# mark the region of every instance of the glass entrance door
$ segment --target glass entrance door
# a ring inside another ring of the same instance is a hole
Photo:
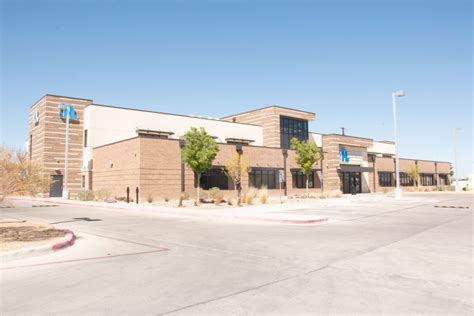
[[[361,193],[361,173],[359,172],[341,172],[340,174],[341,186],[341,190],[344,194],[357,193]]]

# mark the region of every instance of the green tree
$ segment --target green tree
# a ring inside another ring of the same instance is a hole
[[[250,165],[248,159],[244,156],[237,153],[234,153],[231,157],[226,163],[223,169],[226,175],[230,177],[233,180],[235,191],[236,189],[239,199],[241,194],[241,183],[243,174],[248,174],[250,170]]]
[[[417,165],[411,167],[409,172],[408,173],[409,178],[413,181],[416,187],[418,187],[418,182],[419,174],[419,169]]]
[[[217,143],[215,141],[202,127],[199,129],[192,127],[189,131],[184,134],[183,138],[185,141],[185,146],[182,151],[183,160],[187,166],[191,168],[197,176],[198,181],[197,186],[197,204],[200,204],[200,176],[205,172],[211,169],[213,160],[214,160],[219,150]]]
[[[312,170],[315,163],[316,163],[320,160],[322,156],[322,152],[320,148],[316,144],[305,141],[300,141],[294,137],[291,141],[291,149],[296,151],[295,161],[298,165],[300,167],[300,171],[306,176],[306,194],[309,198],[309,174]]]

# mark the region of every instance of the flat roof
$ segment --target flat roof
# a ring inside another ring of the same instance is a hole
[[[89,105],[92,106],[104,107],[123,110],[137,111],[150,113],[167,115],[184,117],[189,118],[201,119],[220,122],[228,124],[238,124],[243,125],[256,126],[261,127],[260,125],[247,123],[237,122],[233,122],[222,120],[219,118],[212,118],[190,115],[179,114],[163,112],[151,110],[140,109],[127,107],[117,106],[108,105],[102,104],[93,103]]]
[[[250,110],[234,114],[222,117],[223,118],[229,118],[231,117],[240,115],[254,112],[270,108],[279,108],[283,109],[288,110],[305,113],[311,114],[316,116],[317,115],[313,112],[306,111],[288,107],[285,107],[277,105],[271,105],[269,106],[268,106],[257,108],[253,110]]]
[[[46,97],[53,97],[66,98],[80,100],[94,102],[92,101],[94,100],[90,99],[75,97],[60,95],[50,94],[46,94],[39,99],[32,105],[29,107],[31,108],[37,104],[40,101]]]
[[[357,136],[345,135],[333,133],[329,133],[331,134],[321,134],[324,136],[334,136],[345,137],[361,139],[374,141],[373,140],[372,138],[359,137]]]

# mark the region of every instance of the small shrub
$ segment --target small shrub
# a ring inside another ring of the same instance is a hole
[[[187,192],[182,192],[180,196],[180,198],[181,196],[183,200],[189,200],[190,196],[191,195]]]
[[[228,198],[227,203],[230,207],[231,206],[233,205],[233,201],[232,198]]]
[[[111,198],[111,192],[105,189],[101,189],[99,190],[95,190],[97,191],[93,192],[95,198],[100,201],[105,201]]]
[[[148,203],[152,203],[154,199],[152,195],[148,195],[147,200]]]
[[[220,205],[224,198],[224,194],[219,190],[219,192],[215,193],[214,197],[214,201],[215,205]]]
[[[78,195],[78,199],[81,201],[93,201],[94,199],[94,192],[90,190],[82,190]]]
[[[210,199],[215,199],[218,194],[221,194],[221,190],[219,188],[215,187],[211,188],[208,192],[208,195]]]
[[[268,189],[266,187],[262,187],[258,192],[258,196],[262,204],[266,204],[268,199]]]
[[[388,189],[386,188],[384,188],[383,191],[383,193],[388,193]]]
[[[252,205],[253,203],[253,199],[255,198],[251,195],[246,195],[246,199],[245,201],[248,205]]]
[[[184,207],[183,202],[183,201],[185,197],[184,191],[182,194],[180,194],[178,207]]]

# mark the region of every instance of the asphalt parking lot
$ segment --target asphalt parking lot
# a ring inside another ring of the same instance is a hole
[[[30,202],[14,201],[15,208],[2,210],[2,216],[44,223],[56,223],[56,227],[72,229],[79,237],[74,246],[52,254],[1,263],[1,315],[63,314],[76,315],[99,314],[314,314],[394,314],[420,313],[424,314],[471,315],[473,310],[472,275],[472,223],[473,195],[445,193],[409,194],[404,200],[361,200],[350,204],[299,209],[295,207],[293,212],[329,216],[330,222],[313,225],[301,225],[230,222],[191,218],[174,218],[130,210],[119,211],[70,206],[32,208]],[[73,220],[85,216],[96,221]]]

